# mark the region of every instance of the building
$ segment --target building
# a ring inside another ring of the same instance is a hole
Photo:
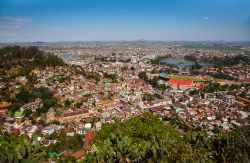
[[[226,103],[230,103],[231,104],[235,103],[235,96],[229,95],[227,97],[226,95],[223,99],[223,102]]]

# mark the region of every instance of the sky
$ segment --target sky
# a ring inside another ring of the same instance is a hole
[[[127,41],[143,40],[162,41],[207,41],[205,40],[216,41],[220,40],[229,41],[250,41],[250,0],[0,0],[0,42],[49,41]]]

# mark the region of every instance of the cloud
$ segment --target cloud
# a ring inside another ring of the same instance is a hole
[[[13,25],[18,28],[25,24],[25,23],[33,21],[31,19],[27,18],[16,17],[6,16],[0,16],[0,21],[5,24],[12,25]]]
[[[0,37],[11,38],[9,37],[14,37],[21,33],[22,31],[22,27],[27,23],[32,21],[31,19],[27,18],[16,17],[8,16],[0,16]]]
[[[58,27],[51,27],[47,29],[53,31],[58,31],[62,29]]]
[[[204,20],[208,20],[209,18],[206,16],[203,17]]]

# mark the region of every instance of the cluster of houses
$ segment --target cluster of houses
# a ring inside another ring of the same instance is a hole
[[[33,101],[22,106],[12,116],[9,112],[7,108],[11,107],[11,103],[6,101],[0,101],[0,129],[1,133],[8,133],[17,135],[24,134],[31,136],[35,134],[41,137],[40,141],[45,147],[57,140],[48,140],[44,137],[58,132],[62,129],[66,130],[67,136],[72,136],[76,134],[86,135],[90,131],[99,130],[104,123],[111,123],[116,119],[125,120],[133,116],[139,115],[149,111],[168,119],[176,116],[180,122],[195,128],[199,127],[205,130],[211,131],[215,128],[219,128],[225,132],[235,127],[249,124],[250,111],[245,107],[249,104],[250,88],[241,88],[229,91],[223,91],[211,93],[191,95],[190,91],[201,88],[205,83],[194,82],[190,80],[179,80],[172,78],[169,80],[159,80],[158,83],[166,85],[166,90],[162,91],[152,87],[149,83],[139,78],[139,72],[145,71],[150,78],[167,76],[158,70],[167,66],[154,66],[144,61],[145,58],[150,59],[147,55],[132,57],[131,62],[105,62],[79,61],[75,59],[64,60],[70,64],[62,67],[47,67],[43,70],[35,69],[30,73],[37,79],[33,86],[36,89],[43,87],[47,88],[49,92],[57,101],[57,106],[51,108],[45,113],[38,117],[33,116],[37,109],[42,107],[44,103],[43,99],[37,98]],[[21,87],[27,84],[28,80],[26,76],[19,76],[9,83],[0,82],[0,88],[7,87],[13,99]],[[236,76],[242,81],[247,81],[249,78],[249,67],[241,65],[233,67],[227,67],[223,70]],[[205,52],[200,51],[188,50],[188,53],[197,53],[201,57]],[[143,98],[146,93],[154,98],[146,102]],[[116,76],[116,81],[109,78],[105,73]],[[92,78],[81,72],[82,70],[93,75]],[[184,51],[179,49],[177,54],[183,55]],[[166,51],[177,51],[170,48]],[[205,53],[214,54],[214,51],[207,52]],[[243,93],[246,97],[238,96]],[[209,69],[210,72],[216,69]],[[98,80],[94,77],[98,75]],[[160,98],[155,95],[160,95]]]
[[[241,81],[245,83],[250,83],[250,65],[235,65],[237,66],[225,67],[224,70],[225,72],[234,77],[239,79]]]
[[[152,65],[142,62],[138,62],[134,64],[117,62],[97,63],[87,62],[80,66],[87,72],[94,72],[100,75],[100,82],[76,72],[79,67],[69,66],[52,68],[48,67],[42,71],[37,69],[30,72],[38,79],[34,86],[35,88],[46,87],[53,95],[57,100],[60,108],[51,108],[45,115],[46,123],[50,123],[56,120],[67,129],[79,134],[83,124],[90,122],[94,125],[97,123],[99,128],[104,123],[113,122],[114,119],[124,120],[132,116],[139,115],[146,111],[154,112],[163,116],[169,117],[177,115],[181,121],[195,126],[199,126],[205,129],[211,129],[216,126],[222,128],[226,127],[228,129],[234,126],[231,122],[240,125],[244,125],[249,122],[243,120],[248,118],[249,112],[242,110],[244,104],[239,102],[238,97],[233,96],[229,93],[202,95],[198,97],[190,95],[189,90],[198,89],[197,84],[190,81],[171,79],[167,81],[162,80],[158,82],[168,85],[168,89],[163,92],[162,100],[155,98],[151,101],[143,101],[143,94],[149,94],[153,95],[160,92],[138,77],[139,71],[145,71],[149,72],[155,69]],[[30,115],[24,115],[25,110],[31,110],[33,114],[37,109],[43,105],[43,101],[38,98],[33,102],[25,104],[14,114],[14,120],[20,123],[24,120]],[[117,81],[114,83],[111,79],[103,77],[105,72],[111,74],[117,75]],[[25,79],[25,77],[17,77],[15,83]],[[4,115],[6,111],[2,107],[0,115]],[[11,122],[1,128],[10,127]],[[37,117],[37,123],[42,117]],[[231,121],[225,121],[229,116]],[[249,93],[249,90],[245,89],[244,91]],[[220,115],[220,120],[216,115]],[[48,134],[52,131],[48,129]],[[162,75],[159,71],[158,76]]]

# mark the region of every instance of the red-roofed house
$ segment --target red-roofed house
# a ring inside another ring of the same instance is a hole
[[[93,130],[91,129],[89,129],[85,135],[85,139],[83,147],[84,151],[85,149],[86,151],[91,150],[91,145],[90,147],[89,143],[93,138]]]
[[[93,138],[93,130],[91,129],[89,129],[85,135],[85,141],[89,141],[88,142],[92,140]]]
[[[170,79],[169,82],[169,84],[174,85],[179,85],[188,86],[192,86],[193,82],[189,80],[182,80]]]
[[[183,90],[190,89],[188,88],[192,87],[193,82],[190,80],[184,80],[170,79],[168,82],[168,84],[174,89],[178,89]]]
[[[245,78],[244,83],[250,83],[250,78],[246,79]]]

